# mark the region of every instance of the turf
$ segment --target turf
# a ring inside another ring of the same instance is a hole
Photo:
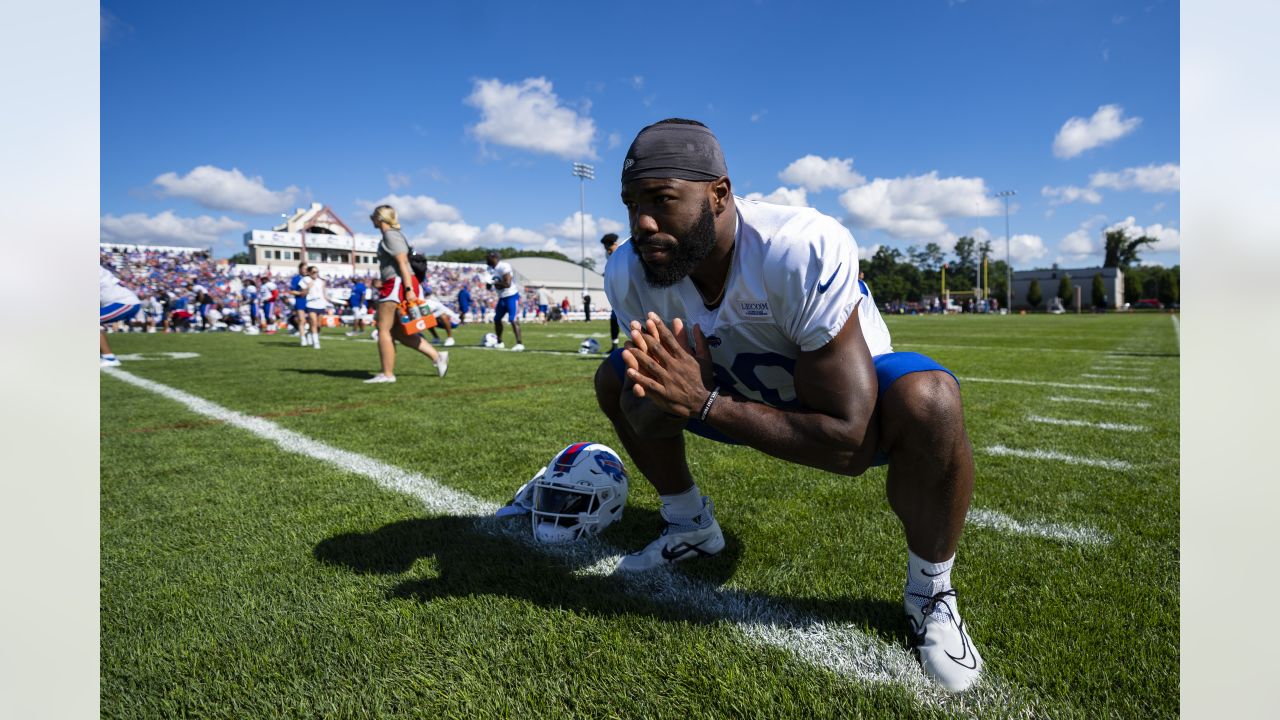
[[[987,710],[919,696],[908,683],[867,682],[817,666],[785,650],[749,642],[740,627],[722,617],[638,594],[617,578],[588,573],[465,518],[432,514],[416,499],[185,409],[168,399],[104,375],[101,382],[101,704],[103,717],[945,717]],[[1017,519],[1092,528],[1108,541],[1083,545],[970,524],[962,541],[956,573],[962,610],[987,663],[987,680],[1010,700],[1005,711],[1057,717],[1178,715],[1178,345],[1170,315],[1124,315],[981,317],[887,317],[896,349],[929,353],[960,376],[978,475],[973,506]],[[575,353],[583,336],[607,334],[606,321],[526,327],[526,354],[478,349],[484,326],[460,327],[448,377],[439,379],[425,359],[400,351],[397,384],[364,386],[377,364],[374,344],[329,334],[321,351],[300,347],[288,335],[110,335],[127,371],[324,442],[417,473],[491,503],[503,503],[557,451],[572,441],[595,440],[623,449],[595,404],[590,382],[600,359]],[[907,641],[900,605],[906,546],[885,498],[882,468],[854,480],[784,463],[750,450],[689,439],[691,466],[703,489],[714,497],[729,547],[719,558],[681,567],[678,574],[836,625],[847,623],[894,647]],[[650,541],[658,525],[656,494],[636,476],[625,518],[605,533],[608,544],[630,550]],[[1124,470],[991,454],[995,447],[1131,463]],[[1030,416],[1142,426],[1139,432],[1034,423]],[[1001,383],[994,380],[1124,387],[1144,392]],[[1050,400],[1065,396],[1116,404]]]

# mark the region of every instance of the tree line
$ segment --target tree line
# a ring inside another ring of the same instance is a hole
[[[984,283],[991,296],[1003,301],[1007,294],[1005,261],[991,257],[991,243],[964,236],[957,240],[950,259],[938,243],[930,242],[922,246],[909,246],[906,252],[882,245],[862,267],[865,278],[878,302],[918,302],[941,294],[944,273],[948,292],[970,292]],[[1130,237],[1123,228],[1105,233],[1104,267],[1117,267],[1123,272],[1125,298],[1129,303],[1141,298],[1155,298],[1167,305],[1179,300],[1180,266],[1139,265],[1141,250],[1156,241],[1149,236]],[[1092,280],[1091,302],[1096,306],[1103,306],[1104,287],[1101,275],[1097,274]],[[1037,308],[1044,300],[1046,291],[1034,280],[1028,292],[1028,303]],[[1073,301],[1069,275],[1063,275],[1056,291],[1066,304]],[[981,277],[983,257],[988,259],[985,278]]]

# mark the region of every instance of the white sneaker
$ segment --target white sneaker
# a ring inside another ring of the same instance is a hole
[[[949,589],[928,597],[923,609],[917,606],[915,599],[927,597],[908,592],[904,604],[910,627],[913,647],[926,674],[950,693],[958,693],[968,689],[979,677],[982,667],[982,659],[968,632],[955,604],[956,590]]]
[[[117,358],[113,357],[109,358],[100,356],[100,367],[120,367],[122,364]]]
[[[367,384],[390,383],[395,383],[397,379],[393,376],[389,376],[380,373],[362,382]]]
[[[304,347],[310,345],[310,338],[308,333],[304,333],[301,335],[300,346]]]
[[[449,357],[449,352],[438,352],[439,357],[438,360],[435,364],[438,372],[438,377],[444,377],[447,373]]]
[[[628,572],[652,570],[657,567],[670,565],[693,557],[710,557],[720,552],[725,546],[724,536],[714,516],[714,505],[710,499],[703,496],[703,510],[692,518],[673,521],[663,508],[660,513],[666,523],[659,537],[640,551],[624,556],[618,566],[618,570]]]
[[[357,332],[353,331],[350,331],[345,333],[346,338],[347,337],[353,337],[357,335]]]
[[[443,343],[445,347],[450,347],[455,345],[455,339],[452,337],[447,337]]]
[[[525,346],[521,343],[517,343],[516,345],[511,348],[511,351],[516,352],[520,352],[525,350]]]
[[[505,349],[505,343],[503,342],[498,342],[494,347],[498,349]]]
[[[311,344],[314,349],[320,349],[320,342],[318,336],[314,337]]]

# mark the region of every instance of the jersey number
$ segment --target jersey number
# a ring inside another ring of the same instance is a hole
[[[732,372],[718,363],[713,363],[713,373],[717,386],[728,387],[739,385],[759,394],[763,402],[774,407],[791,407],[799,405],[797,400],[784,401],[777,390],[766,386],[756,372],[763,367],[778,367],[794,378],[795,360],[776,353],[768,353],[743,353],[736,356],[732,364]]]

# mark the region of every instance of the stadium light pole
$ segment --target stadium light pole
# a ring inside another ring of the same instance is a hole
[[[580,259],[582,291],[585,296],[587,289],[585,275],[585,180],[594,180],[594,166],[575,162],[573,166],[573,176],[580,178],[580,213],[581,233],[580,237],[581,245],[581,259]]]
[[[1006,229],[1006,309],[1009,314],[1012,315],[1011,298],[1012,289],[1011,280],[1011,241],[1009,231],[1009,197],[1016,195],[1016,191],[1010,190],[996,192],[995,196],[1004,199]]]

